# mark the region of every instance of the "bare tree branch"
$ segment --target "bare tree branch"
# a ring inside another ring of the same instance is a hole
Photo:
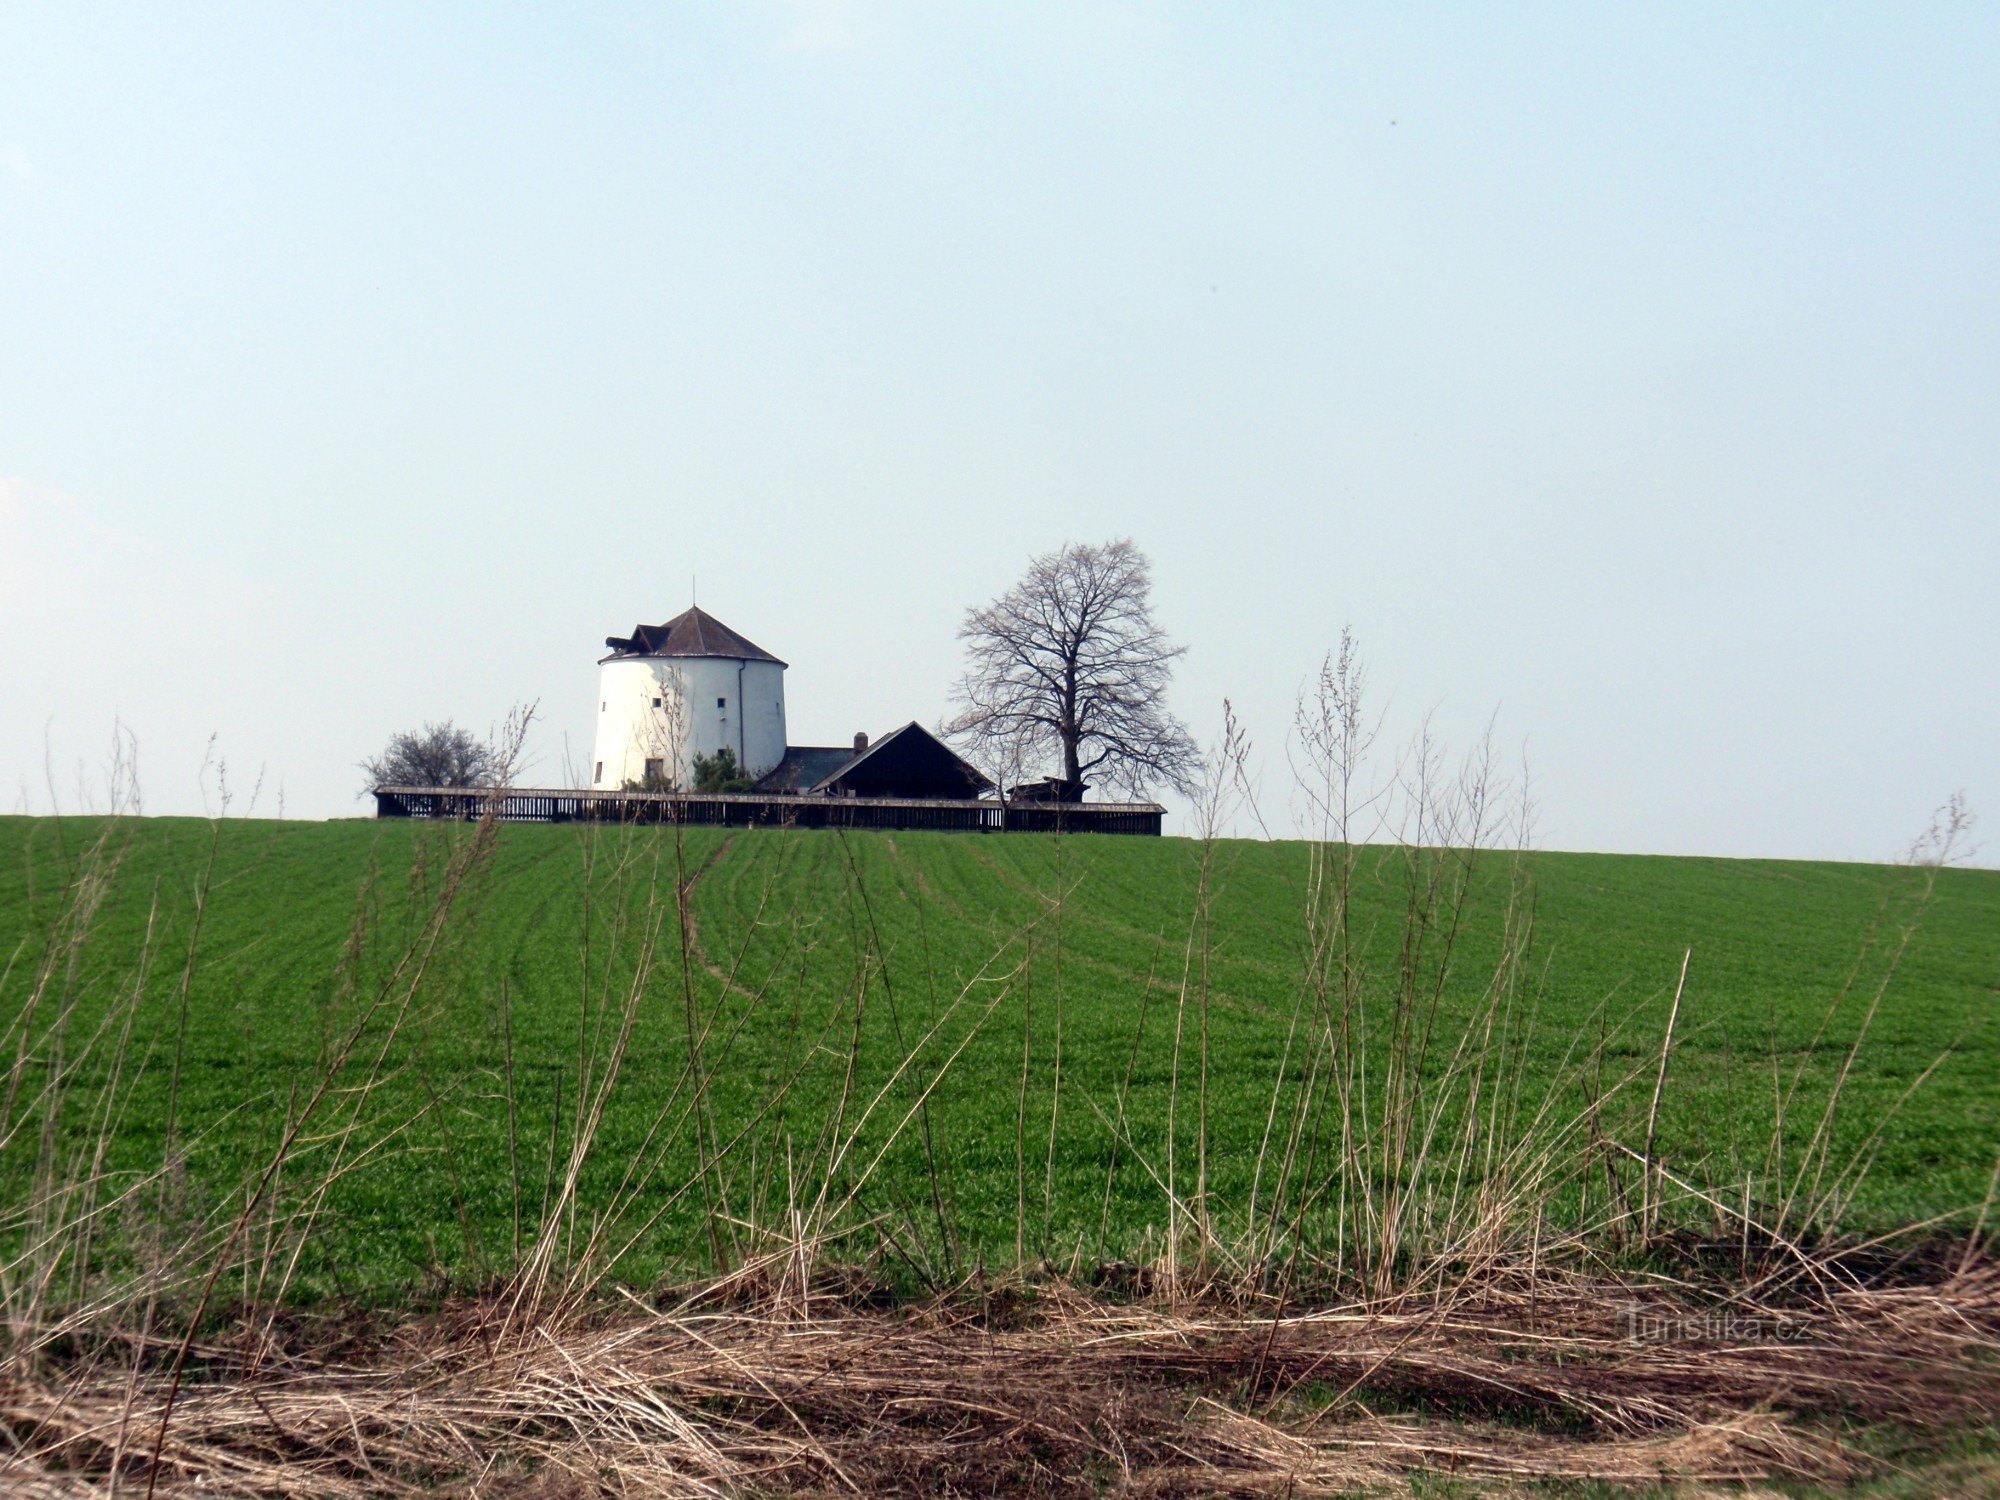
[[[971,752],[1017,764],[1054,758],[1071,797],[1079,796],[1085,781],[1137,795],[1156,783],[1191,793],[1200,772],[1200,753],[1185,726],[1165,709],[1164,696],[1174,665],[1186,648],[1173,644],[1151,617],[1149,562],[1129,539],[1098,546],[1070,545],[1033,559],[1021,581],[991,604],[969,611],[958,634],[968,645],[968,665],[954,696],[956,711],[941,729]]]

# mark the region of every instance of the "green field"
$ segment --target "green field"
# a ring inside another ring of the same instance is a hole
[[[306,1120],[266,1201],[308,1205],[296,1295],[375,1294],[504,1274],[559,1191],[579,1112],[623,1055],[565,1222],[566,1245],[628,1246],[617,1274],[639,1281],[742,1255],[821,1192],[920,1275],[1043,1257],[1094,1263],[1155,1255],[1172,1218],[1165,1182],[1227,1242],[1271,1188],[1315,1033],[1303,916],[1310,850],[1296,842],[1215,845],[1204,921],[1195,920],[1204,847],[1181,839],[500,828],[427,950],[426,928],[471,829],[399,824],[0,819],[0,1012],[13,1069],[2,1185],[16,1206],[100,1148],[108,1174],[156,1169],[172,1126],[187,1155],[173,1188],[190,1217],[252,1197],[292,1118]],[[1784,1138],[1801,1150],[1878,992],[1882,997],[1833,1122],[1832,1172],[1860,1153],[1874,1163],[1838,1217],[1857,1234],[1977,1207],[2000,1151],[2000,872],[1927,872],[1853,865],[1541,853],[1480,863],[1445,966],[1442,922],[1415,970],[1440,996],[1415,1093],[1448,1121],[1488,1108],[1515,1137],[1605,1088],[1604,1133],[1637,1144],[1683,951],[1693,951],[1659,1124],[1659,1154],[1679,1176],[1771,1202],[1774,1084],[1802,1075]],[[1363,850],[1354,869],[1350,951],[1380,1038],[1408,936],[1409,864],[1397,850]],[[1495,1026],[1478,1021],[1503,951],[1503,913],[1531,898],[1532,937]],[[1460,1098],[1447,1075],[1469,1023],[1497,1058],[1481,1095]],[[77,876],[100,833],[116,867],[87,922],[76,910]],[[1328,1180],[1324,1119],[1303,1124],[1294,1183]],[[319,1197],[296,1189],[340,1167]]]

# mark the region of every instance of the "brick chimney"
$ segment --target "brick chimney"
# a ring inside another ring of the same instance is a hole
[[[869,735],[864,731],[857,731],[853,738],[853,750],[857,756],[866,751],[869,745]]]

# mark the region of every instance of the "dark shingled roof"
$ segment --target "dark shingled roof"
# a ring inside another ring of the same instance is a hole
[[[783,662],[695,606],[660,626],[637,625],[629,638],[606,637],[612,656],[702,657]]]
[[[768,793],[804,792],[820,784],[856,758],[856,752],[850,747],[788,746],[781,762],[758,780],[757,790]]]

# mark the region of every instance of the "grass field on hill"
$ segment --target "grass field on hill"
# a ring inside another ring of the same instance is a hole
[[[174,1140],[173,1203],[276,1202],[264,1171],[319,1184],[246,1234],[307,1228],[290,1295],[398,1296],[405,1287],[494,1278],[515,1265],[553,1204],[567,1253],[619,1253],[618,1276],[638,1282],[749,1253],[763,1230],[835,1204],[921,1277],[1036,1259],[1091,1264],[1156,1256],[1179,1214],[1238,1241],[1282,1198],[1310,1219],[1338,1134],[1306,1099],[1316,1027],[1306,921],[1311,852],[1303,843],[858,833],[502,827],[469,872],[452,864],[476,829],[403,824],[0,819],[0,1024],[14,1062],[0,1188],[18,1205],[80,1163],[105,1181],[157,1168]],[[1504,1143],[1602,1098],[1597,1134],[1638,1146],[1683,954],[1691,949],[1656,1152],[1678,1178],[1769,1198],[1807,1148],[1864,1023],[1824,1158],[1835,1175],[1857,1154],[1873,1163],[1837,1212],[1855,1234],[1977,1208],[2000,1152],[2000,873],[1945,869],[1918,913],[1928,871],[1847,865],[1544,853],[1485,856],[1461,917],[1409,956],[1410,865],[1399,850],[1364,849],[1356,862],[1348,930],[1365,1007],[1385,1007],[1399,971],[1437,999],[1410,1088],[1424,1120],[1492,1114],[1480,1151],[1452,1168],[1465,1183],[1504,1172]],[[77,876],[101,834],[109,872],[98,904],[79,912]],[[1799,1076],[1779,1137],[1794,1154],[1769,1172],[1777,1098]],[[1494,1061],[1477,1089],[1462,1064],[1468,1034]],[[1610,1168],[1590,1167],[1567,1192],[1614,1192]],[[1380,1039],[1360,1075],[1374,1088],[1394,1064]],[[103,1241],[115,1244],[135,1215],[106,1211]]]

